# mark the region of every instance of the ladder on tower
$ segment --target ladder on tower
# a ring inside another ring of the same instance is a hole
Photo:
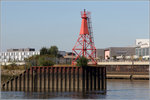
[[[92,26],[91,15],[89,11],[87,14],[87,20],[89,33],[91,40],[90,44],[91,43],[92,45],[96,45],[94,43],[93,31]],[[93,55],[93,57],[96,57],[96,51]],[[92,51],[93,52],[95,50],[91,45]]]
[[[94,44],[93,31],[92,26],[91,15],[89,11],[87,15],[88,28],[89,32],[92,42],[92,44]]]

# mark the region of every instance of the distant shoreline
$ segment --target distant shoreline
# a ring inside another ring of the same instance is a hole
[[[140,80],[149,80],[149,75],[131,75],[133,76],[129,75],[107,75],[107,79],[127,79]]]
[[[129,72],[107,72],[107,79],[129,79],[142,80],[149,80],[149,72],[131,72],[133,73]]]

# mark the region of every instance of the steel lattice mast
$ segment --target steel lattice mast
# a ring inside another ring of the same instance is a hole
[[[75,45],[72,50],[72,54],[74,53],[76,54],[76,58],[74,60],[72,56],[72,62],[73,66],[75,64],[77,59],[78,59],[82,56],[83,56],[89,59],[92,64],[96,64],[97,63],[95,57],[96,59],[96,48],[94,44],[93,36],[90,18],[90,13],[85,11],[84,9],[84,12],[81,12],[81,16],[82,20],[80,32],[79,36]]]

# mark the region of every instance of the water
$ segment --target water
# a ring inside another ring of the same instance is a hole
[[[57,93],[53,93],[35,92],[12,92],[14,91],[6,92],[1,92],[1,98],[4,99],[39,99],[37,98],[42,99],[96,99],[111,100],[109,99],[118,100],[122,99],[131,100],[150,100],[149,96],[150,92],[149,85],[149,80],[132,80],[134,81],[126,80],[118,80],[110,79],[108,80],[107,81],[107,93],[105,94],[103,93],[99,93],[99,91],[95,93],[85,93],[69,92]]]

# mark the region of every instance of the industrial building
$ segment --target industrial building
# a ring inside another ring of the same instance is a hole
[[[66,51],[58,51],[58,54],[62,55],[64,57],[66,55]]]
[[[97,49],[96,53],[96,57],[99,59],[103,59],[104,60],[113,58],[114,56],[119,57],[119,56],[123,56],[127,58],[131,58],[132,55],[135,59],[136,58],[142,57],[144,59],[149,59],[150,50],[149,47],[150,47],[149,44],[149,39],[136,39],[135,41],[135,45],[131,47],[111,47],[103,49]]]
[[[114,57],[114,56],[118,57],[116,56],[131,56],[135,55],[135,47],[108,47],[110,48],[101,49],[97,49],[97,57],[101,59],[110,59]]]
[[[149,50],[149,46],[150,48],[149,43],[149,39],[136,39],[135,44],[136,42],[136,55],[138,56],[142,56],[144,58],[149,58],[150,51]]]
[[[105,48],[104,54],[104,58],[107,59],[112,58],[113,56],[117,56],[115,57],[120,56],[131,56],[135,55],[135,47],[111,47],[106,49]]]
[[[102,59],[100,60],[104,59],[104,49],[96,49],[96,58],[98,59]]]

